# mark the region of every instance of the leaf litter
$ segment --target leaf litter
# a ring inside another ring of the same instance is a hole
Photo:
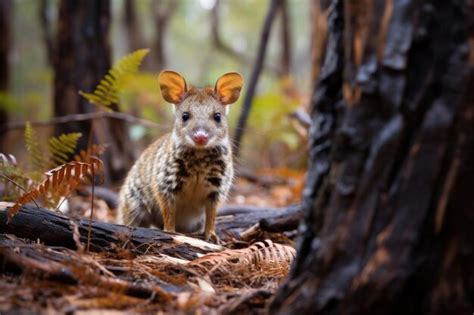
[[[247,240],[243,241],[228,238],[223,251],[206,254],[194,260],[190,260],[144,254],[137,256],[126,251],[106,252],[84,252],[84,246],[79,246],[77,251],[60,247],[52,247],[36,242],[20,239],[11,235],[0,234],[0,289],[3,293],[0,297],[0,312],[13,312],[94,314],[98,312],[114,314],[129,313],[215,314],[264,314],[270,300],[287,275],[295,254],[294,247],[277,243],[280,238]],[[241,203],[258,205],[285,206],[298,200],[304,175],[279,169],[274,174],[285,181],[277,180],[275,184],[269,185],[238,179],[229,202],[235,204]],[[102,210],[96,212],[103,218],[113,221],[114,214],[103,215],[107,212],[114,212],[103,203]],[[270,170],[262,170],[261,174],[272,175]],[[87,206],[75,208],[87,212]],[[84,205],[91,203],[84,196]],[[71,215],[83,215],[88,213],[75,213]],[[76,235],[76,244],[80,240]]]

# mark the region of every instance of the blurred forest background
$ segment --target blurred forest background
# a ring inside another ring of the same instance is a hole
[[[122,57],[140,48],[150,48],[150,53],[145,58],[138,74],[129,79],[120,94],[120,104],[113,109],[158,123],[158,128],[139,123],[110,122],[99,118],[97,129],[106,128],[110,134],[95,139],[100,143],[122,142],[108,147],[105,159],[109,183],[116,187],[140,152],[151,142],[162,134],[171,130],[173,122],[171,107],[161,98],[157,83],[157,74],[164,69],[172,69],[183,74],[189,83],[197,86],[212,85],[222,73],[239,70],[247,81],[238,103],[232,105],[230,117],[231,137],[234,136],[243,101],[249,87],[250,76],[255,65],[265,19],[269,10],[270,1],[252,0],[233,1],[225,0],[186,0],[178,1],[128,0],[71,2],[52,0],[33,1],[23,0],[2,0],[2,52],[7,64],[3,66],[0,100],[0,110],[3,115],[0,152],[13,154],[21,161],[24,156],[24,122],[31,121],[40,138],[46,141],[49,136],[63,132],[79,131],[83,133],[82,141],[87,141],[83,123],[71,121],[65,124],[41,123],[50,121],[52,117],[101,110],[89,104],[78,94],[77,84],[85,92],[91,92],[114,63]],[[287,0],[278,8],[271,26],[267,48],[242,144],[242,148],[238,163],[247,170],[283,167],[302,169],[306,168],[306,129],[303,123],[311,85],[311,21],[309,0]],[[69,90],[67,84],[76,86]]]

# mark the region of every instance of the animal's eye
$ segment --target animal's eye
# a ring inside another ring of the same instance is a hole
[[[221,114],[219,113],[214,113],[213,117],[216,122],[219,123],[221,122]]]
[[[185,122],[190,118],[190,114],[187,112],[183,112],[182,115],[182,121]]]

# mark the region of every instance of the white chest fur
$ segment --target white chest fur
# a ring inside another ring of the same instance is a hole
[[[205,216],[205,207],[208,199],[207,198],[212,188],[209,183],[205,180],[205,174],[195,173],[186,179],[183,183],[182,190],[176,194],[176,217],[180,219],[176,221],[177,229],[185,231],[194,231],[202,227]]]

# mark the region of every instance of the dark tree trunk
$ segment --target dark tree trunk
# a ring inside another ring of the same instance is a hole
[[[55,116],[62,116],[75,113],[85,113],[95,111],[96,107],[90,104],[78,94],[79,90],[91,92],[111,67],[110,56],[109,31],[110,21],[110,0],[83,0],[79,1],[65,0],[60,2],[58,26],[55,71],[54,110]],[[94,134],[99,142],[110,144],[104,159],[108,168],[107,177],[113,180],[122,178],[133,159],[125,124],[120,121],[113,121],[105,120],[94,125]],[[79,145],[79,149],[84,149],[88,144],[88,136],[91,130],[91,122],[71,122],[73,123],[57,125],[56,133],[83,132]],[[112,110],[118,110],[117,106],[112,106]]]
[[[124,21],[125,29],[127,33],[128,41],[128,48],[130,52],[146,47],[141,29],[139,25],[139,22],[137,18],[136,5],[136,1],[132,0],[125,0],[124,7]]]
[[[235,147],[234,154],[237,158],[240,153],[240,147],[245,130],[248,117],[250,113],[251,106],[256,90],[257,85],[262,71],[268,43],[273,23],[279,8],[282,4],[282,0],[271,0],[267,14],[262,28],[258,50],[255,62],[250,79],[247,86],[247,91],[243,102],[241,115],[240,114],[236,129],[234,139]]]
[[[290,74],[291,66],[291,36],[290,27],[291,23],[288,10],[288,5],[286,0],[282,0],[280,7],[281,13],[281,46],[282,44],[281,51],[281,73],[283,76],[287,76]]]
[[[0,93],[7,92],[8,89],[10,73],[9,68],[9,56],[11,45],[11,35],[12,31],[11,28],[12,6],[12,2],[9,0],[2,0],[0,3],[0,27],[2,39],[0,41]],[[6,125],[8,121],[8,114],[5,108],[0,103],[0,126]],[[4,132],[0,132],[0,153],[4,151],[5,140],[5,136]]]
[[[313,97],[313,124],[310,134],[310,166],[303,202],[306,223],[300,226],[302,233],[298,248],[298,256],[288,280],[278,293],[271,307],[273,314],[471,314],[474,308],[474,232],[474,200],[472,193],[474,183],[474,104],[473,74],[474,56],[472,19],[473,9],[470,1],[351,1],[333,0],[329,10],[324,58]]]
[[[152,1],[152,9],[155,27],[155,35],[153,45],[155,57],[153,60],[157,66],[158,70],[162,70],[165,68],[166,64],[165,39],[169,22],[172,16],[176,10],[178,2],[173,0],[169,1]]]
[[[55,60],[55,53],[54,36],[52,27],[52,23],[50,14],[51,10],[51,3],[47,0],[41,0],[39,7],[39,17],[42,29],[43,40],[45,45],[46,50],[47,60],[50,65],[54,67]]]

